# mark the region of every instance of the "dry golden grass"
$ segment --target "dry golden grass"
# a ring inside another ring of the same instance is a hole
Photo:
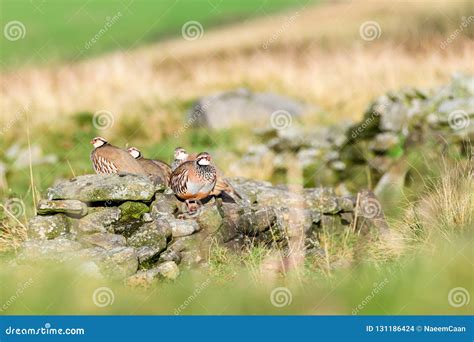
[[[28,104],[32,127],[83,110],[95,111],[104,109],[113,112],[116,122],[146,115],[151,137],[157,139],[181,126],[182,105],[196,97],[217,91],[242,86],[257,90],[267,90],[279,92],[317,104],[334,116],[329,120],[351,119],[358,118],[369,101],[386,91],[404,86],[431,86],[447,82],[451,73],[456,71],[473,72],[472,53],[471,27],[467,28],[457,39],[444,50],[438,45],[461,24],[461,15],[468,14],[466,2],[425,2],[419,3],[362,1],[351,3],[330,3],[289,11],[286,18],[281,15],[249,21],[213,31],[206,31],[202,39],[194,42],[178,39],[160,43],[133,51],[123,51],[90,60],[56,66],[33,68],[11,71],[2,75],[0,86],[1,125],[13,121],[23,104]],[[376,20],[382,31],[379,39],[365,42],[359,35],[359,28],[362,22]]]

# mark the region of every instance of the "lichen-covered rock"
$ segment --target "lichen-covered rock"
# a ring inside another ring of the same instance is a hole
[[[129,221],[134,219],[138,219],[142,218],[143,214],[149,212],[149,207],[145,204],[140,202],[136,202],[128,201],[120,205],[119,208],[121,212],[120,222],[121,221]]]
[[[155,284],[157,284],[159,279],[163,279],[174,280],[179,276],[179,269],[177,265],[172,261],[165,262],[154,268],[147,270],[140,271],[126,279],[127,285],[134,287],[142,287],[147,288]]]
[[[79,216],[81,217],[86,215],[88,211],[87,205],[81,201],[75,200],[49,200],[43,199],[38,202],[37,208],[37,213],[40,215],[49,215],[53,214],[62,213],[75,216]]]
[[[221,228],[222,222],[222,218],[220,213],[217,207],[215,199],[212,199],[207,203],[200,208],[196,219],[199,229],[203,231],[206,235],[210,235],[215,233]]]
[[[53,239],[58,237],[63,234],[68,233],[70,225],[68,218],[62,214],[58,214],[50,216],[36,216],[31,219],[28,226],[28,237],[31,239]]]
[[[119,208],[115,207],[90,207],[88,215],[80,219],[75,227],[75,233],[79,234],[104,233],[111,229],[112,225],[119,221],[121,213]]]
[[[118,247],[125,246],[126,240],[124,236],[118,234],[104,233],[94,233],[96,234],[85,235],[81,236],[78,240],[80,242],[84,245],[100,247],[109,250]]]
[[[102,272],[108,276],[113,278],[122,279],[133,274],[137,272],[138,266],[138,258],[134,249],[129,247],[116,247],[110,250],[105,250],[105,253],[100,257],[99,266]]]
[[[174,194],[156,194],[156,198],[151,205],[151,215],[154,217],[161,215],[173,214],[178,209],[177,202],[176,198]]]
[[[341,209],[339,205],[338,201],[333,189],[329,188],[316,188],[312,189],[305,189],[305,195],[306,205],[310,208],[318,211],[324,214],[334,214],[338,213]]]
[[[171,236],[171,231],[167,225],[155,221],[150,223],[147,223],[142,226],[127,239],[127,244],[140,250],[140,263],[147,261],[165,249],[167,245],[167,241]]]
[[[168,216],[165,220],[170,225],[173,238],[176,238],[184,236],[190,235],[200,230],[201,228],[197,222],[193,220],[184,220],[176,219],[169,217]]]
[[[122,175],[86,175],[73,178],[67,181],[63,181],[48,189],[47,196],[49,200],[62,199],[73,199],[86,202],[128,201],[150,201],[155,193],[155,187],[151,181],[145,176],[139,175]]]
[[[82,245],[78,242],[63,238],[58,238],[51,240],[31,240],[25,241],[17,257],[17,262],[22,263],[51,262],[63,262],[66,260],[71,260],[74,256],[75,252],[81,249]]]

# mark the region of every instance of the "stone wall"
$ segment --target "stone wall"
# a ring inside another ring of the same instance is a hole
[[[270,183],[241,179],[230,180],[244,199],[236,202],[221,198],[210,198],[192,217],[185,213],[183,204],[171,193],[157,188],[145,177],[132,175],[85,175],[66,181],[61,181],[47,191],[46,198],[40,201],[37,209],[38,215],[32,218],[29,224],[28,240],[17,258],[18,263],[78,261],[80,267],[92,272],[116,278],[126,278],[131,282],[148,281],[162,277],[175,278],[179,273],[179,267],[187,267],[207,262],[209,248],[214,244],[239,252],[255,244],[285,249],[291,239],[299,239],[306,253],[323,253],[318,246],[318,233],[325,229],[332,232],[350,229],[361,229],[368,222],[382,230],[387,228],[373,220],[382,213],[376,202],[367,197],[359,199],[359,214],[361,218],[355,226],[354,217],[357,202],[355,197],[337,197],[331,188],[313,188],[291,191],[284,187],[274,187]]]

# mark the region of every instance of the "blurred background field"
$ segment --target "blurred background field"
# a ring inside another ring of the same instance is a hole
[[[256,140],[249,125],[215,130],[188,127],[187,113],[193,102],[201,96],[244,87],[254,91],[270,91],[313,104],[319,109],[297,122],[309,128],[359,121],[371,101],[379,95],[408,86],[428,88],[446,84],[455,71],[473,75],[474,24],[469,20],[474,14],[472,1],[425,1],[421,2],[381,1],[219,1],[215,0],[113,1],[24,1],[2,0],[0,22],[2,29],[11,21],[20,21],[25,27],[23,39],[11,40],[2,35],[0,49],[0,151],[0,199],[20,198],[26,211],[14,221],[3,214],[0,248],[9,256],[25,236],[23,227],[34,212],[34,202],[58,179],[93,173],[89,158],[91,137],[103,135],[117,146],[139,146],[146,156],[170,161],[175,146],[184,146],[194,151],[209,150],[227,176],[248,176],[271,180],[263,171],[256,175],[231,167]],[[91,293],[102,281],[91,280],[86,286],[75,270],[37,269],[33,283],[5,312],[17,314],[96,313],[113,314],[172,314],[209,275],[212,281],[182,314],[350,314],[373,290],[374,284],[389,280],[378,295],[366,305],[359,314],[467,314],[473,304],[455,309],[447,303],[448,291],[461,283],[473,294],[472,256],[473,200],[472,165],[462,160],[446,161],[427,151],[409,155],[423,177],[406,192],[410,204],[388,217],[396,238],[387,247],[373,243],[364,252],[364,262],[335,270],[322,264],[352,264],[358,252],[352,236],[328,237],[328,260],[309,262],[302,272],[275,279],[266,277],[263,262],[268,251],[251,251],[249,255],[237,258],[216,249],[209,263],[209,272],[191,271],[185,273],[174,283],[165,283],[148,292],[132,292],[121,284],[108,283],[115,293],[115,305],[99,310],[91,301]],[[0,304],[5,303],[30,276],[31,270],[2,268]],[[268,294],[277,284],[292,289],[293,304],[280,310],[269,303]],[[381,28],[380,37],[370,41],[361,39],[360,26],[374,20]],[[188,21],[198,21],[202,27],[197,40],[186,39],[181,30]],[[102,130],[91,123],[97,111],[112,113],[112,121]],[[426,218],[415,217],[413,207],[421,202]],[[458,221],[460,207],[463,202],[464,217]]]

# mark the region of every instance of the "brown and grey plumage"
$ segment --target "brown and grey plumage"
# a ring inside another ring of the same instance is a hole
[[[102,137],[96,137],[90,142],[95,147],[90,156],[94,169],[97,174],[146,174],[144,170],[140,165],[128,152],[110,144]]]
[[[214,196],[219,196],[224,192],[231,195],[235,195],[237,198],[242,199],[242,197],[236,191],[226,178],[225,178],[220,170],[216,168],[217,176],[216,184],[214,189],[210,194]],[[181,163],[188,161],[192,161],[197,158],[197,154],[194,153],[190,154],[183,148],[179,147],[175,149],[174,156],[174,160],[172,166],[172,170],[176,169]]]
[[[203,152],[198,154],[195,160],[187,161],[182,163],[172,172],[170,180],[170,187],[178,198],[185,201],[191,212],[191,202],[199,201],[209,196],[213,190],[216,183],[217,175],[216,168],[211,163],[211,157],[207,152]]]
[[[144,158],[142,154],[136,147],[131,147],[127,149],[129,153],[138,162],[155,184],[163,184],[166,186],[168,186],[171,173],[171,168],[168,164],[164,162],[159,160],[155,160]]]

